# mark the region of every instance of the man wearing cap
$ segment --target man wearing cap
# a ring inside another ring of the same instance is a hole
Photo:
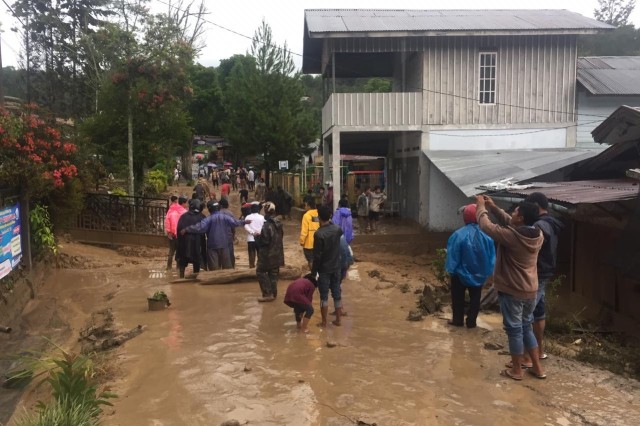
[[[167,263],[167,270],[172,270],[172,261],[176,251],[177,231],[177,226],[180,216],[188,210],[186,208],[188,199],[184,196],[179,197],[174,195],[170,199],[171,203],[165,218],[164,224],[169,243],[169,251]]]
[[[264,204],[265,220],[260,233],[254,233],[255,240],[257,248],[257,262],[256,273],[262,293],[262,297],[257,300],[260,302],[269,302],[274,301],[277,296],[277,283],[280,266],[284,266],[283,229],[282,223],[275,219],[276,211],[276,205],[272,202],[267,202]]]
[[[493,240],[480,229],[476,220],[476,204],[470,204],[464,207],[463,214],[464,226],[453,233],[448,240],[445,267],[450,276],[451,282],[452,319],[448,321],[448,325],[459,326],[464,326],[464,315],[465,291],[468,290],[470,302],[465,325],[469,328],[476,328],[476,320],[479,312],[482,287],[486,280],[493,272],[496,254]]]

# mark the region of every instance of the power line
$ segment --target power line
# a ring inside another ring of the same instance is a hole
[[[552,114],[561,114],[573,116],[594,117],[603,119],[609,117],[605,115],[587,114],[574,112],[553,110],[496,102],[493,105]],[[432,132],[432,134],[436,135],[452,137],[481,137],[490,136],[495,137],[502,136],[512,136],[550,131],[574,127],[578,127],[578,123],[565,126],[532,130],[530,131],[496,135],[456,135],[444,133]],[[412,87],[420,91],[439,95],[477,102],[475,98],[449,93],[442,92],[422,87]],[[205,18],[201,17],[202,21],[228,32],[246,39],[254,41],[254,37],[239,32]],[[171,4],[162,0],[155,0],[160,3],[181,12],[186,12],[186,10],[176,5]],[[300,57],[304,59],[305,55],[274,45],[274,48],[287,52],[292,55]],[[24,25],[15,13],[11,7],[7,4],[6,0],[2,0],[19,22]],[[67,50],[79,55],[79,52],[65,45],[63,45]],[[581,124],[593,124],[601,122],[602,120],[595,121]],[[358,72],[341,67],[341,69],[356,73]],[[56,17],[59,21],[63,22],[57,15]],[[360,75],[366,78],[365,74]],[[266,43],[258,42],[264,45]]]
[[[538,133],[549,131],[572,128],[573,127],[577,127],[580,125],[588,125],[592,124],[601,123],[601,120],[591,121],[592,122],[580,123],[581,124],[575,123],[570,125],[539,129],[507,134],[492,134],[476,135],[478,134],[470,135],[462,135],[452,134],[433,132],[429,132],[430,135],[435,135],[449,137],[463,138],[486,137],[496,137],[515,136]],[[460,129],[463,130],[469,130],[467,129]]]
[[[544,109],[497,102],[492,105],[497,105],[507,107],[539,112],[577,116],[604,118],[608,117],[607,115],[589,114],[555,110]],[[442,92],[421,87],[412,87],[415,89],[430,93],[466,100],[477,102],[476,98]],[[205,18],[200,18],[204,21],[214,26],[249,40],[253,40],[253,37],[246,35],[214,22]],[[284,50],[295,56],[305,59],[305,55],[277,46],[272,46],[277,49]],[[155,0],[160,3],[180,11],[186,11],[176,6],[162,0]],[[356,73],[356,71],[342,67],[339,69]],[[362,73],[360,77],[369,77],[363,74]]]

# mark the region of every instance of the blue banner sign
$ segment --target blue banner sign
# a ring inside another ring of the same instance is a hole
[[[20,210],[19,204],[14,204],[16,205],[0,208],[0,245],[1,249],[0,256],[0,279],[4,277],[17,267],[22,257],[21,237]]]

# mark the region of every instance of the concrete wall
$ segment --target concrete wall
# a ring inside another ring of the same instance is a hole
[[[429,206],[428,208],[429,216],[428,231],[451,231],[457,229],[463,224],[462,217],[456,213],[458,208],[471,202],[470,198],[466,197],[462,191],[431,163],[429,169]]]
[[[587,93],[585,89],[581,88],[578,90],[577,105],[578,119],[577,136],[577,146],[581,148],[600,149],[606,149],[609,145],[603,145],[595,143],[590,132],[595,128],[619,107],[623,105],[632,106],[640,106],[640,96],[594,96]]]
[[[557,129],[545,130],[545,128],[512,129],[478,129],[450,130],[431,127],[429,134],[429,150],[482,150],[515,149],[565,148],[571,144],[567,141],[571,139],[567,129]]]

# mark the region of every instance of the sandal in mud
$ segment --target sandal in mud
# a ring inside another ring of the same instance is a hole
[[[529,369],[533,367],[533,365],[531,364],[527,364],[521,363],[521,368],[524,369]],[[510,361],[504,365],[509,369],[513,368],[513,361]]]
[[[517,381],[519,381],[523,380],[523,377],[514,375],[509,369],[505,369],[500,372],[501,377],[502,376],[507,377]]]

